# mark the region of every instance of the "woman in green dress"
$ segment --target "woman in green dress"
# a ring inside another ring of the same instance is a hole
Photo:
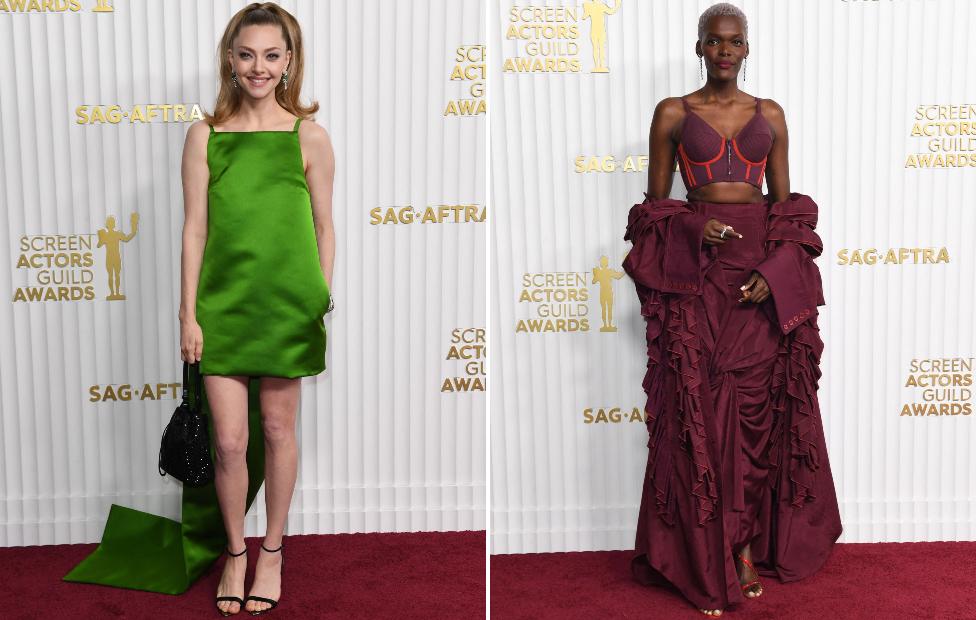
[[[301,378],[324,371],[326,340],[323,315],[331,308],[330,288],[335,250],[332,204],[335,158],[327,131],[308,118],[320,108],[316,102],[304,107],[299,101],[304,65],[302,35],[296,19],[275,3],[254,3],[235,14],[227,26],[218,49],[220,85],[214,113],[191,126],[186,137],[182,167],[185,214],[182,242],[181,304],[179,312],[182,360],[199,363],[214,428],[216,489],[227,539],[227,558],[217,591],[217,607],[223,615],[271,611],[281,595],[282,537],[297,475],[296,416]],[[259,382],[260,419],[264,439],[267,525],[250,593],[243,596],[247,566],[244,527],[249,477],[247,465],[249,384]]]

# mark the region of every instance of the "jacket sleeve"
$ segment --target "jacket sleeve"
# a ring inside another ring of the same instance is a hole
[[[623,262],[624,269],[640,286],[664,293],[701,294],[705,268],[711,259],[708,248],[703,246],[703,228],[709,217],[695,212],[685,202],[671,199],[656,199],[647,197],[643,202],[632,207],[629,214],[627,230],[624,239],[632,242],[633,246]]]
[[[822,253],[823,242],[815,231],[818,211],[817,206],[809,196],[792,192],[787,199],[773,204],[767,218],[766,258],[755,268],[764,278],[769,286],[776,312],[778,325],[784,334],[788,334],[801,324],[818,314],[817,307],[825,304],[820,273],[814,259]]]

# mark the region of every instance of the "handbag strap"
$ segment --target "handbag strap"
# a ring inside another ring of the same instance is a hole
[[[190,409],[196,413],[202,413],[201,400],[202,378],[199,371],[199,363],[190,364],[189,362],[184,361],[183,369],[182,402],[190,407]],[[192,390],[193,402],[190,401],[190,396],[191,378],[193,381]]]

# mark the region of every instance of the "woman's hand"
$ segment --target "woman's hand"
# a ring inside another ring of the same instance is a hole
[[[722,245],[731,238],[742,238],[742,235],[734,231],[732,227],[724,224],[713,218],[708,220],[705,225],[703,230],[704,234],[704,243],[707,245]],[[727,230],[726,231],[723,239],[722,235],[723,230]]]
[[[186,362],[195,363],[199,362],[202,357],[203,341],[202,330],[198,323],[194,318],[186,321],[181,321],[181,359]]]
[[[770,291],[767,282],[759,272],[753,271],[746,283],[741,288],[743,297],[738,300],[739,302],[750,301],[756,304],[762,303],[769,297]]]

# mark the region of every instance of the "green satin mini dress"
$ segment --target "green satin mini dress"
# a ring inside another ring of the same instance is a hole
[[[298,130],[302,118],[297,118],[292,131],[215,132],[211,125],[206,155],[210,174],[208,190],[208,235],[201,266],[196,303],[196,315],[204,337],[200,366],[201,374],[294,377],[317,375],[325,369],[326,334],[324,318],[331,294],[321,270],[308,188],[304,172]]]

